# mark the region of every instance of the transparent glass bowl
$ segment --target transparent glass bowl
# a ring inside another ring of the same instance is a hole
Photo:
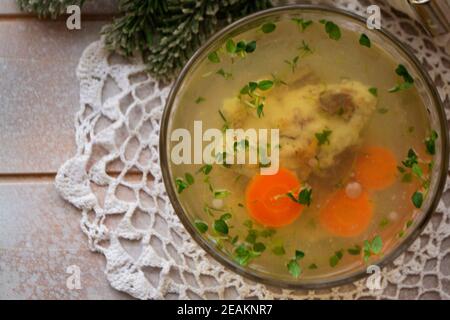
[[[435,163],[431,177],[432,181],[429,193],[419,215],[405,235],[394,243],[381,258],[373,263],[381,267],[392,261],[411,245],[425,227],[437,206],[445,184],[448,168],[448,134],[447,123],[443,106],[436,89],[422,66],[407,47],[385,30],[367,30],[366,22],[362,17],[337,9],[319,6],[303,5],[293,5],[266,10],[246,17],[226,27],[209,39],[194,55],[183,69],[172,87],[161,122],[160,141],[160,159],[164,183],[169,197],[177,215],[187,230],[198,244],[215,259],[229,269],[252,280],[273,286],[295,289],[317,289],[340,285],[352,282],[367,275],[366,268],[363,264],[357,268],[338,273],[332,276],[320,277],[306,280],[282,277],[253,269],[248,266],[242,266],[237,263],[200,234],[194,225],[192,217],[179,200],[170,165],[170,134],[173,125],[172,121],[176,112],[190,112],[177,105],[177,98],[193,71],[198,67],[199,63],[207,58],[208,53],[222,45],[227,39],[249,29],[256,27],[267,21],[275,21],[284,16],[297,15],[301,14],[311,16],[316,20],[323,19],[330,19],[350,30],[367,33],[373,41],[381,45],[396,61],[404,61],[408,69],[416,78],[416,87],[428,110],[431,125],[439,134]]]

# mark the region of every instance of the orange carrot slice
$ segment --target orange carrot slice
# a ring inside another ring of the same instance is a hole
[[[356,179],[365,188],[373,190],[380,190],[388,187],[394,183],[397,175],[397,162],[393,153],[389,150],[382,147],[373,146],[364,148],[361,154],[357,157],[355,169]]]
[[[292,223],[301,213],[303,206],[293,201],[285,195],[289,192],[297,192],[301,185],[294,173],[286,169],[280,168],[278,172],[274,175],[255,175],[249,183],[246,190],[246,205],[250,215],[254,219],[259,223],[265,226],[272,227],[281,227]]]
[[[345,190],[340,190],[332,195],[320,212],[320,223],[328,232],[336,236],[345,237],[353,237],[358,235],[366,230],[370,223],[373,215],[373,206],[370,200],[367,192],[363,192],[359,197],[355,199],[349,198],[346,194]]]

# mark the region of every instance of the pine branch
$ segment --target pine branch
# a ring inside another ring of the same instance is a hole
[[[232,21],[256,11],[271,7],[271,0],[169,0],[165,1],[151,0],[121,0],[120,5],[124,16],[115,20],[103,29],[106,44],[108,48],[128,56],[133,54],[137,51],[141,53],[149,68],[149,72],[158,79],[169,80],[173,78],[199,46],[221,25]]]
[[[271,0],[119,0],[119,9],[122,15],[106,26],[102,30],[107,48],[126,56],[141,54],[148,67],[149,73],[159,80],[172,80],[199,46],[213,33],[221,26],[249,14],[272,6]],[[40,16],[53,18],[65,12],[67,6],[71,4],[83,4],[86,0],[17,0],[22,10],[36,13]]]
[[[16,0],[21,10],[26,12],[35,13],[40,17],[44,18],[48,17],[55,18],[60,15],[66,13],[66,8],[70,5],[75,5],[82,6],[86,0]]]

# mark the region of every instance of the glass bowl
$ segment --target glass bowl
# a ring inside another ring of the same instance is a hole
[[[194,225],[194,214],[180,201],[174,182],[174,177],[170,163],[170,134],[175,127],[173,122],[174,116],[177,112],[190,112],[177,104],[180,92],[186,89],[186,84],[193,72],[207,57],[209,53],[221,46],[230,37],[269,21],[278,21],[281,17],[302,15],[314,20],[329,19],[352,30],[366,33],[376,43],[381,45],[397,61],[402,61],[416,78],[416,87],[429,113],[430,125],[439,133],[435,162],[431,176],[431,183],[429,194],[426,199],[420,213],[416,216],[412,225],[401,238],[394,241],[381,257],[371,263],[382,267],[391,262],[412,244],[427,224],[438,204],[446,181],[448,166],[448,134],[447,123],[443,106],[436,89],[423,67],[407,47],[385,30],[367,30],[365,19],[357,15],[333,8],[309,5],[293,5],[266,10],[246,17],[229,25],[213,36],[196,52],[183,69],[173,85],[162,117],[160,135],[160,160],[164,183],[169,197],[176,213],[186,229],[198,244],[215,259],[230,270],[251,280],[273,286],[294,289],[317,289],[341,285],[352,282],[367,275],[367,266],[362,264],[356,267],[330,275],[319,276],[306,279],[284,277],[255,269],[250,266],[241,266],[209,240],[200,233]]]

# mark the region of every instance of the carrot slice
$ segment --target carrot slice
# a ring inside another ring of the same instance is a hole
[[[373,214],[373,206],[370,200],[367,192],[363,192],[359,197],[355,199],[349,198],[344,190],[340,190],[332,195],[320,212],[320,223],[327,231],[336,236],[345,237],[353,237],[358,235],[365,231],[370,224]]]
[[[249,183],[246,190],[246,205],[250,215],[254,219],[259,223],[265,226],[274,227],[281,227],[292,223],[301,213],[303,206],[293,201],[285,195],[289,192],[299,190],[301,184],[294,173],[286,169],[280,168],[278,172],[274,175],[255,175]]]
[[[373,190],[380,190],[388,187],[395,182],[397,173],[397,162],[393,153],[389,150],[382,147],[373,146],[364,148],[362,153],[357,157],[355,171],[357,181],[365,188]]]

